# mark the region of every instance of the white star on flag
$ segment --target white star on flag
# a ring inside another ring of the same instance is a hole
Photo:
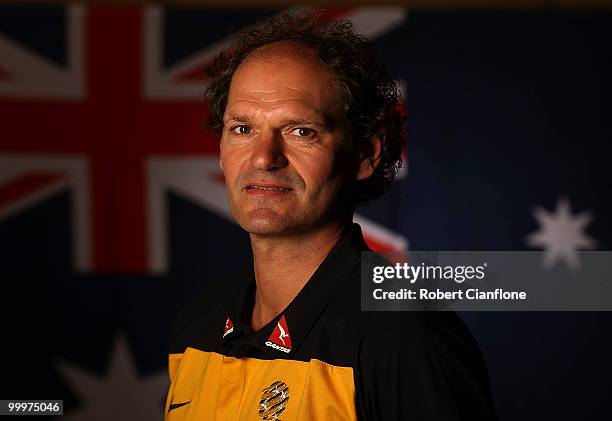
[[[596,241],[585,233],[586,228],[593,218],[590,212],[583,212],[579,214],[572,214],[568,198],[559,198],[555,212],[550,212],[538,206],[532,213],[540,226],[538,231],[532,233],[527,236],[527,245],[536,248],[541,248],[545,250],[543,266],[550,269],[558,260],[564,261],[569,268],[575,271],[580,265],[577,253],[578,249],[595,249]]]
[[[137,373],[127,345],[126,339],[121,335],[116,338],[107,371],[106,376],[102,377],[64,362],[59,363],[60,370],[80,396],[81,406],[67,413],[62,419],[73,421],[105,421],[162,420],[163,408],[163,402],[168,385],[168,377],[165,372],[151,375],[141,378]]]

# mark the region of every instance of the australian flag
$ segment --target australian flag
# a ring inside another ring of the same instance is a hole
[[[64,399],[64,420],[160,420],[168,380],[166,371],[168,328],[179,308],[194,292],[250,258],[249,238],[231,219],[218,166],[218,139],[203,128],[205,79],[202,72],[238,29],[279,10],[222,10],[109,5],[71,6],[0,6],[0,268],[3,347],[2,399]],[[475,12],[414,11],[403,8],[362,6],[325,11],[326,19],[348,19],[377,45],[380,55],[398,81],[407,104],[409,142],[403,167],[389,193],[356,213],[370,246],[378,250],[545,250],[554,266],[575,269],[577,249],[610,250],[612,239],[611,218],[612,88],[608,75],[612,74],[612,14],[577,12]],[[612,342],[608,333],[612,318],[608,313],[474,313],[463,313],[488,362],[497,409],[502,420],[580,419],[587,420],[609,419]]]

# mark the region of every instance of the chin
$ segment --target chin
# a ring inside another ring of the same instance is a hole
[[[290,230],[288,226],[284,224],[275,223],[268,221],[256,220],[258,221],[251,221],[244,224],[240,224],[242,228],[250,234],[256,235],[267,236],[276,235],[287,234]]]
[[[250,212],[249,214],[237,219],[239,224],[243,229],[251,234],[262,235],[272,235],[285,233],[292,228],[292,223],[287,216],[283,216],[269,209],[260,209]]]

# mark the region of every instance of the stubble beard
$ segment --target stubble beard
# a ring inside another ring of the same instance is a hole
[[[308,206],[298,203],[293,206],[289,206],[280,212],[272,207],[261,206],[249,209],[240,208],[240,200],[230,204],[234,218],[239,225],[250,234],[261,237],[294,236],[308,232],[324,226],[335,219],[340,219],[346,216],[346,212],[342,211],[347,203],[343,203],[344,195],[339,188],[331,194],[329,202],[324,206],[311,205],[307,211],[301,208]],[[288,194],[298,194],[294,191]]]

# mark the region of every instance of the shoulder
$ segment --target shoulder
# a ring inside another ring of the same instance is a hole
[[[462,320],[453,312],[410,312],[373,312],[366,314],[355,357],[356,383],[358,396],[362,410],[374,416],[384,416],[388,419],[402,419],[414,416],[424,420],[435,419],[466,419],[470,417],[480,419],[496,419],[489,382],[489,374],[479,346]],[[401,399],[391,405],[381,407],[387,390],[396,390]]]
[[[171,325],[169,343],[171,353],[180,353],[188,346],[194,346],[200,348],[209,348],[211,343],[222,333],[222,328],[228,311],[227,307],[233,297],[236,297],[246,281],[251,267],[246,267],[220,278],[209,282],[193,294],[185,303],[178,312]]]
[[[451,311],[389,311],[385,312],[364,312],[362,327],[360,334],[360,340],[363,346],[374,347],[378,344],[384,344],[393,349],[400,349],[404,350],[415,349],[428,350],[439,353],[451,348],[457,352],[479,350],[478,345],[467,327],[457,314]]]

